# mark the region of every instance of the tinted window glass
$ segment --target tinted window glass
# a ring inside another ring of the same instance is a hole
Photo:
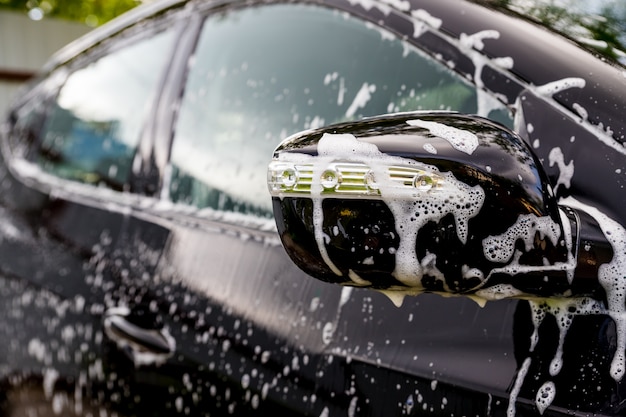
[[[171,200],[201,207],[270,215],[271,203],[266,187],[266,167],[276,145],[288,135],[304,129],[384,113],[424,109],[445,109],[476,113],[476,90],[452,71],[422,54],[410,45],[378,27],[345,14],[310,5],[275,5],[236,11],[209,17],[204,26],[192,61],[175,131],[171,160],[173,170],[168,192]]]
[[[43,169],[65,178],[90,183],[105,184],[116,189],[122,189],[128,182],[135,151],[145,119],[156,93],[157,83],[169,58],[168,52],[174,39],[174,31],[167,31],[137,42],[109,54],[70,74],[53,104],[42,132],[42,139],[38,161]]]

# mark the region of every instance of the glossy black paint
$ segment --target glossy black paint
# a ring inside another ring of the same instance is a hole
[[[201,19],[198,11],[243,6],[240,2],[190,2],[185,12],[176,14],[174,1],[149,4],[76,42],[50,61],[39,80],[18,100],[1,133],[4,146],[29,141],[36,132],[19,132],[14,128],[20,105],[36,99],[42,103],[56,91],[45,80],[48,71],[63,65],[129,25],[169,11],[181,29],[180,43],[141,144],[142,172],[133,179],[130,190],[149,196],[138,202],[133,195],[110,194],[56,186],[40,179],[24,177],[12,164],[21,149],[5,149],[1,172],[2,225],[0,232],[0,340],[1,413],[6,415],[39,397],[44,408],[66,401],[75,414],[115,412],[119,415],[347,415],[506,415],[516,371],[530,354],[534,378],[524,381],[517,403],[517,416],[536,415],[535,397],[554,357],[558,324],[552,317],[541,324],[537,349],[529,353],[532,323],[526,302],[509,300],[491,303],[482,309],[469,300],[423,295],[396,308],[382,295],[362,290],[346,290],[311,279],[294,266],[278,243],[276,233],[160,208],[156,197],[169,153],[173,115],[170,106],[178,100],[187,58]],[[336,0],[318,2],[384,25],[445,62],[456,62],[456,70],[473,81],[478,67],[455,42],[463,34],[497,28],[501,39],[487,39],[481,52],[490,57],[512,56],[516,65],[509,72],[487,62],[481,73],[486,89],[504,96],[511,107],[518,99],[519,134],[530,145],[538,138],[541,145],[533,150],[554,186],[560,173],[548,163],[550,149],[562,146],[567,158],[577,161],[571,189],[557,188],[557,196],[572,195],[603,207],[624,225],[622,178],[615,181],[610,172],[626,168],[623,154],[610,147],[603,147],[572,111],[574,102],[586,106],[590,122],[611,125],[616,140],[623,134],[624,82],[621,71],[530,25],[469,3],[446,1],[414,1],[409,4],[442,19],[442,29],[411,39],[414,28],[399,9],[385,15],[380,9]],[[609,378],[607,369],[615,350],[615,325],[607,316],[577,317],[565,342],[563,371],[554,379],[558,395],[543,415],[623,415],[624,384]],[[122,349],[104,332],[107,312],[122,305],[131,308],[130,322],[143,330],[124,332],[132,337],[166,328],[176,342],[176,352],[161,365],[138,366],[131,359],[134,352]],[[586,88],[557,94],[558,105],[530,88],[574,75],[586,78]],[[592,277],[611,249],[606,246],[589,256],[587,267]],[[596,220],[579,213],[581,225],[598,232]],[[589,233],[581,243],[603,242],[602,233]],[[576,136],[576,146],[570,146],[570,128]]]
[[[571,283],[565,271],[546,272],[541,267],[567,263],[578,254],[580,228],[586,245],[591,243],[596,257],[578,262],[586,266],[603,264],[613,257],[612,249],[591,225],[580,227],[577,213],[568,209],[561,218],[557,201],[541,164],[528,145],[505,127],[479,117],[456,114],[417,112],[370,118],[360,121],[331,126],[295,135],[285,140],[275,151],[274,158],[288,161],[290,153],[317,156],[317,144],[325,134],[351,134],[361,142],[373,144],[385,155],[400,157],[434,167],[441,173],[450,173],[456,179],[471,187],[479,186],[484,192],[484,201],[478,213],[469,220],[467,241],[463,242],[457,234],[454,216],[450,213],[437,222],[432,220],[419,230],[414,246],[419,261],[423,263],[428,256],[436,255],[435,270],[444,274],[445,282],[426,271],[420,282],[424,292],[471,294],[477,290],[503,285],[511,285],[527,296],[556,297],[587,297],[604,298],[604,290],[598,281],[598,269],[579,271]],[[297,197],[287,193],[283,196],[273,198],[278,230],[284,246],[295,263],[308,274],[327,282],[361,286],[348,278],[350,270],[371,284],[366,286],[381,290],[411,288],[394,276],[399,239],[398,228],[403,228],[388,205],[399,202],[392,198],[372,199],[366,196],[359,198],[326,197],[322,199],[323,233],[329,238],[325,243],[330,259],[342,272],[338,276],[325,262],[316,243],[313,201],[310,196]],[[486,253],[483,243],[487,238],[505,233],[524,215],[550,218],[559,228],[559,241],[554,244],[548,236],[537,233],[531,250],[526,250],[518,263],[538,269],[518,275],[494,271],[503,264]],[[478,141],[478,147],[470,153],[459,150],[445,137],[438,137],[425,128],[411,125],[411,121],[416,119],[429,123],[435,123],[474,134]],[[430,192],[416,192],[406,200],[414,201],[417,207],[428,205]],[[476,268],[484,273],[481,277],[464,275],[464,268]],[[563,219],[567,221],[566,229],[573,232],[571,249],[564,230]],[[426,145],[435,146],[436,154],[425,150]]]
[[[616,94],[616,89],[624,88],[625,82],[620,69],[584,50],[570,40],[552,34],[545,29],[539,29],[509,12],[466,2],[451,8],[453,0],[430,0],[419,4],[433,16],[447,16],[442,21],[441,30],[457,38],[464,34],[469,35],[488,30],[496,30],[499,36],[485,38],[481,52],[490,57],[512,57],[514,65],[511,71],[521,85],[540,86],[568,77],[578,77],[585,80],[585,87],[578,89],[569,89],[556,94],[555,99],[566,109],[575,114],[574,103],[579,104],[588,110],[588,120],[595,125],[599,124],[615,126],[612,136],[614,140],[623,143],[624,137],[623,114],[626,109],[626,98],[621,94]],[[499,83],[492,91],[500,91],[504,85]],[[489,76],[485,81],[487,87],[491,90]],[[518,96],[511,96],[513,102]]]

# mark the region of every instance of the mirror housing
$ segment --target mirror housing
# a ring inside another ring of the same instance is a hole
[[[574,277],[577,260],[579,218],[573,210],[559,206],[540,163],[523,140],[504,126],[480,117],[446,112],[414,112],[380,116],[303,132],[287,138],[276,149],[268,171],[268,181],[277,227],[284,247],[292,260],[309,275],[327,282],[371,288],[400,296],[428,292],[450,295],[468,295],[480,300],[507,298],[594,296],[601,290],[596,278]]]

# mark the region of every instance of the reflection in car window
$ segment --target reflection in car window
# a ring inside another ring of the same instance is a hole
[[[168,52],[174,39],[174,31],[167,31],[139,41],[99,59],[89,65],[70,74],[53,104],[42,132],[42,138],[38,163],[45,170],[62,177],[83,182],[105,185],[115,189],[123,189],[129,178],[133,159],[145,118],[156,93],[157,83],[168,60]]]
[[[171,180],[167,192],[172,201],[220,210],[271,215],[271,202],[266,189],[266,167],[273,150],[283,138],[300,130],[385,113],[414,110],[454,110],[467,113],[476,113],[476,89],[443,65],[422,54],[414,47],[376,26],[345,14],[310,5],[274,5],[234,11],[209,17],[204,25],[190,69],[175,131],[171,159]]]

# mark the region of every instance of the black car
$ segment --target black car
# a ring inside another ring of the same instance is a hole
[[[136,415],[489,416],[626,415],[626,228],[626,119],[626,71],[515,14],[460,0],[166,1],[145,4],[82,38],[56,54],[13,105],[1,129],[0,306],[0,401],[2,415]]]

